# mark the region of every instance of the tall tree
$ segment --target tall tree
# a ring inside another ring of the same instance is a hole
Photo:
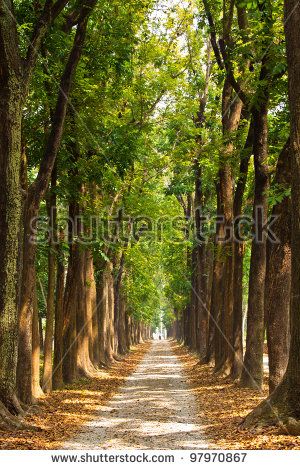
[[[250,426],[257,423],[276,423],[283,422],[285,426],[292,434],[300,434],[300,348],[299,344],[300,330],[299,298],[300,294],[300,258],[299,254],[300,238],[300,133],[300,83],[298,79],[300,71],[299,23],[300,19],[300,4],[295,0],[285,0],[285,30],[287,49],[288,75],[289,85],[289,103],[291,115],[291,140],[292,162],[291,166],[292,182],[292,231],[291,254],[292,263],[291,274],[291,338],[289,358],[286,372],[283,379],[270,396],[257,407],[245,418],[244,426]]]
[[[33,284],[35,265],[36,247],[32,239],[32,224],[36,219],[39,212],[40,203],[47,189],[53,168],[60,146],[71,88],[74,75],[81,56],[86,35],[88,20],[91,13],[97,2],[96,0],[86,0],[80,8],[74,40],[64,71],[61,78],[60,86],[55,109],[53,114],[51,128],[44,155],[40,165],[37,177],[28,190],[24,214],[24,249],[19,320],[19,335],[18,356],[17,379],[19,396],[24,403],[31,403],[32,399],[31,390],[31,361],[32,347],[31,334],[33,291]]]
[[[266,262],[266,234],[264,230],[268,216],[268,200],[269,180],[268,157],[268,112],[270,93],[269,89],[270,73],[270,57],[268,52],[269,42],[265,39],[258,86],[256,93],[257,99],[252,109],[253,125],[253,149],[255,173],[255,182],[253,206],[253,218],[255,225],[255,235],[252,243],[250,269],[247,325],[246,348],[244,362],[244,366],[241,377],[241,385],[252,388],[261,388],[263,380],[263,354],[264,332],[264,313]],[[268,1],[257,2],[265,25],[266,38],[270,36],[273,24],[271,7]]]
[[[20,46],[15,17],[14,3],[10,0],[5,0],[1,6],[0,35],[1,75],[0,82],[1,120],[0,129],[0,158],[2,171],[1,178],[1,185],[0,216],[2,220],[0,234],[1,257],[2,259],[0,275],[1,280],[0,303],[1,308],[0,323],[0,348],[3,359],[1,369],[1,386],[0,397],[3,404],[12,412],[18,414],[21,410],[16,394],[16,365],[18,293],[17,289],[18,267],[17,260],[21,250],[21,193],[20,180],[21,158],[21,123],[22,109],[26,100],[32,74],[35,67],[41,42],[51,25],[67,4],[67,0],[46,1],[40,15],[36,20],[24,61],[21,57]],[[15,427],[15,422],[3,412],[3,418]]]

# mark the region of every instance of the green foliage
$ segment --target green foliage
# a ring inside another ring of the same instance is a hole
[[[180,2],[107,0],[100,3],[90,20],[87,39],[79,66],[74,80],[63,139],[57,163],[58,173],[57,195],[60,224],[64,226],[69,200],[79,201],[87,217],[94,215],[108,222],[121,212],[136,222],[136,237],[128,232],[128,241],[117,239],[110,242],[100,237],[92,243],[96,265],[124,251],[125,255],[124,289],[130,314],[156,326],[162,317],[166,326],[172,321],[174,309],[182,311],[190,297],[190,268],[187,260],[194,241],[186,238],[185,228],[191,223],[184,218],[195,191],[194,162],[195,157],[201,170],[202,202],[206,212],[215,215],[217,207],[215,186],[222,158],[231,165],[235,181],[239,175],[239,166],[249,125],[249,116],[245,114],[237,131],[228,138],[222,131],[222,94],[225,72],[219,69],[212,51],[208,53],[209,31],[202,1]],[[282,16],[282,1],[267,2],[267,16],[261,12],[257,1],[246,0],[237,3],[246,10],[249,26],[246,32],[239,28],[236,8],[234,13],[228,53],[235,76],[256,107],[261,102],[264,83],[259,82],[261,59],[268,44],[270,92],[269,136],[269,162],[271,169],[275,167],[278,155],[289,134],[288,122],[286,70]],[[74,29],[66,33],[63,27],[64,19],[60,18],[50,30],[44,42],[23,117],[28,163],[29,181],[33,180],[43,154],[58,90],[60,77],[73,40]],[[16,7],[22,51],[26,47],[37,11],[33,11],[32,2],[18,0]],[[223,34],[223,1],[209,0],[218,38]],[[244,203],[244,211],[250,214],[253,194],[253,162],[251,158]],[[199,104],[203,96],[208,65],[210,69],[204,125],[196,125]],[[45,289],[47,281],[45,277],[47,250],[40,247],[38,255],[38,273]],[[269,198],[271,206],[289,194],[287,188],[278,188],[273,183]],[[247,246],[245,262],[245,280],[248,275],[250,254]],[[232,152],[224,157],[224,145],[232,142]],[[39,292],[39,305],[42,310],[42,298]],[[69,10],[75,5],[70,1]]]

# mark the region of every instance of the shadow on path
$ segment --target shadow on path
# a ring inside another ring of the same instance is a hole
[[[208,448],[203,431],[197,417],[195,397],[190,389],[183,371],[183,367],[172,351],[170,341],[164,340],[162,341],[153,341],[151,349],[145,356],[135,372],[131,375],[106,406],[99,407],[97,418],[86,424],[82,430],[71,440],[65,443],[64,449],[87,449],[193,449]]]

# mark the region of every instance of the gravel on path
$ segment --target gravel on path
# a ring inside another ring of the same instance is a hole
[[[153,341],[150,351],[145,356],[134,373],[128,377],[125,383],[105,406],[99,407],[95,419],[87,423],[78,434],[64,444],[64,449],[77,450],[95,450],[105,449],[109,450],[162,449],[166,450],[201,449],[209,448],[200,422],[197,417],[196,400],[190,385],[185,375],[182,364],[171,349],[171,342],[167,340]]]

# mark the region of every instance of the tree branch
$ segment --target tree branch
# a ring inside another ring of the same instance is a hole
[[[203,3],[205,11],[210,28],[211,42],[218,65],[221,70],[225,69],[227,77],[231,85],[243,103],[247,106],[249,105],[249,100],[246,94],[242,89],[240,85],[235,78],[232,65],[228,57],[226,49],[225,41],[222,37],[218,42],[217,40],[216,31],[214,21],[211,13],[209,7],[207,0],[203,0]],[[226,33],[228,36],[228,31]]]
[[[61,12],[67,4],[69,0],[58,0],[53,4],[52,0],[46,0],[43,10],[41,14],[36,23],[30,42],[27,52],[25,61],[24,66],[24,85],[26,89],[29,83],[30,77],[36,62],[41,43],[50,26]]]
[[[231,85],[245,106],[249,106],[249,99],[245,92],[242,89],[240,85],[236,79],[235,78],[233,70],[232,64],[228,57],[224,40],[220,38],[219,42],[220,50],[222,55],[223,61],[224,65],[225,63],[226,74]]]
[[[41,162],[37,177],[31,188],[34,200],[38,203],[47,189],[52,171],[60,145],[62,136],[71,87],[74,75],[81,56],[86,35],[88,20],[91,13],[98,0],[86,0],[82,8],[72,48],[60,82],[60,87],[57,99],[56,106],[53,116],[51,129],[44,156]]]
[[[210,30],[210,35],[212,47],[213,48],[216,60],[219,67],[222,71],[224,68],[224,66],[221,54],[219,49],[214,21],[209,7],[208,2],[207,0],[203,0],[203,3],[207,19],[209,24]]]

